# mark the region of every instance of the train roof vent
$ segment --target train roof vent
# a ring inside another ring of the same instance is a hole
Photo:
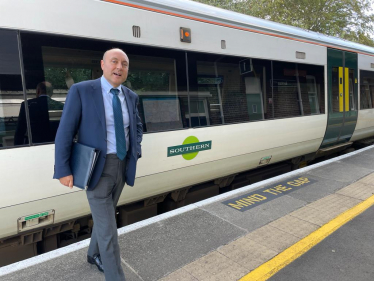
[[[139,26],[135,26],[135,24],[132,28],[133,32],[133,36],[137,38],[140,38],[141,36],[141,28]]]
[[[371,68],[374,68],[374,63],[371,63]]]
[[[226,49],[226,41],[225,40],[221,40],[221,47],[222,49]]]
[[[296,51],[296,58],[299,59],[306,59],[306,53],[304,52],[300,52]]]

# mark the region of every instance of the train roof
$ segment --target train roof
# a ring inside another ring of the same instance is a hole
[[[313,42],[339,48],[349,49],[353,51],[374,54],[374,48],[335,37],[303,29],[258,18],[219,8],[188,0],[154,0],[122,1],[104,0],[110,2],[117,2],[129,3],[138,6],[144,6],[149,8],[158,9],[168,12],[190,17],[195,17],[201,19],[208,20],[228,25],[234,25],[239,27],[253,29],[257,31],[275,34]]]

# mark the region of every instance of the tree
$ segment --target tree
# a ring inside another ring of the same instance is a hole
[[[370,35],[374,33],[374,15],[372,7],[372,0],[235,0],[195,0],[195,1],[234,11],[277,22],[295,26],[305,29],[345,39],[374,47],[374,40]]]

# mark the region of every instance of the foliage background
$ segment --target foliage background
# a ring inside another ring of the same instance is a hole
[[[373,0],[195,0],[195,1],[252,16],[290,25],[336,37],[374,47],[374,21]]]

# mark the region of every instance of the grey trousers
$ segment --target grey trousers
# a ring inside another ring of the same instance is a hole
[[[123,281],[125,278],[121,265],[120,248],[119,250],[117,228],[115,216],[115,209],[122,191],[125,184],[126,158],[122,161],[115,154],[107,154],[103,171],[98,183],[94,189],[86,192],[93,218],[94,225],[88,250],[88,255],[92,257],[95,255],[100,254],[104,269],[105,280],[110,281]]]

